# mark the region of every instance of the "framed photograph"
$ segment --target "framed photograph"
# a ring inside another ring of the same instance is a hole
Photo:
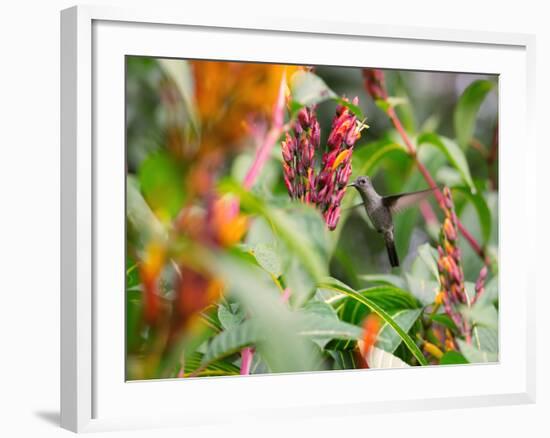
[[[533,36],[387,26],[358,23],[292,22],[270,18],[230,21],[215,17],[76,6],[61,13],[62,89],[62,357],[61,426],[76,431],[155,427],[292,416],[335,415],[534,402],[535,393],[532,262],[524,256],[535,248],[535,236],[525,232],[535,221],[534,142],[532,137],[534,40]]]

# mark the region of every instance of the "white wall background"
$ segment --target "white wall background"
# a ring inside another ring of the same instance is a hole
[[[0,15],[0,346],[0,435],[7,437],[27,436],[32,437],[68,436],[69,432],[58,429],[59,379],[59,41],[59,10],[74,5],[70,0],[30,0],[15,2],[4,2]],[[537,130],[539,147],[538,166],[539,230],[517,230],[538,233],[543,255],[550,249],[547,227],[549,177],[550,145],[546,136],[550,77],[550,30],[545,2],[532,0],[518,2],[466,0],[443,2],[436,0],[394,0],[390,1],[352,0],[335,2],[275,0],[267,2],[177,1],[155,0],[154,7],[184,8],[202,6],[206,12],[217,7],[229,16],[239,14],[265,14],[347,21],[361,20],[378,23],[535,33],[537,37]],[[110,433],[108,437],[137,436],[296,436],[444,436],[448,437],[521,436],[531,429],[536,437],[549,432],[548,415],[550,411],[549,353],[548,348],[550,298],[545,274],[548,270],[547,257],[532,258],[539,271],[537,304],[538,314],[537,344],[538,348],[538,397],[536,405],[447,411],[420,412],[341,418],[317,418],[306,421],[284,421],[266,426],[237,424],[222,428],[208,427],[190,430],[171,430]],[[152,4],[142,0],[96,1],[96,4],[135,6]],[[517,153],[522,154],[522,144],[517,144]]]

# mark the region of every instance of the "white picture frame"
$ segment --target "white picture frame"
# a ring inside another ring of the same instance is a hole
[[[535,235],[518,233],[519,227],[533,225],[536,214],[535,160],[532,122],[534,107],[534,36],[526,35],[350,23],[297,21],[287,17],[244,17],[229,21],[215,15],[197,15],[152,9],[140,11],[103,7],[78,6],[62,11],[61,16],[61,254],[61,426],[77,432],[132,428],[156,427],[232,421],[244,418],[268,419],[282,416],[303,417],[411,410],[527,403],[535,400],[534,269],[520,256],[535,248]],[[499,74],[501,156],[500,161],[500,362],[495,364],[383,371],[311,373],[178,381],[124,382],[122,278],[120,261],[124,256],[123,224],[124,204],[124,98],[124,55],[138,55],[365,66],[365,49],[370,49],[368,62],[382,68],[478,72]],[[415,384],[401,385],[410,373],[415,373]],[[307,53],[294,47],[305,40],[309,44]],[[348,392],[344,389],[364,385],[369,390]],[[426,382],[446,380],[445,389]],[[217,394],[215,403],[209,394]]]

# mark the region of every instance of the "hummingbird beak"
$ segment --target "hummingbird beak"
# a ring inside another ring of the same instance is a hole
[[[355,187],[355,183],[353,182],[349,184],[345,187]]]

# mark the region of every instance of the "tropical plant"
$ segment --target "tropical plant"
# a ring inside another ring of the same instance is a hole
[[[405,72],[367,69],[174,60],[127,57],[127,207],[126,335],[128,379],[207,376],[476,363],[498,360],[498,155],[496,78],[447,73]],[[391,270],[383,245],[362,208],[355,208],[361,198],[346,185],[360,175],[369,175],[380,193],[389,194],[432,188],[434,197],[395,216],[395,241],[403,266]],[[409,92],[428,76],[440,89]],[[462,84],[459,95],[449,84]]]

